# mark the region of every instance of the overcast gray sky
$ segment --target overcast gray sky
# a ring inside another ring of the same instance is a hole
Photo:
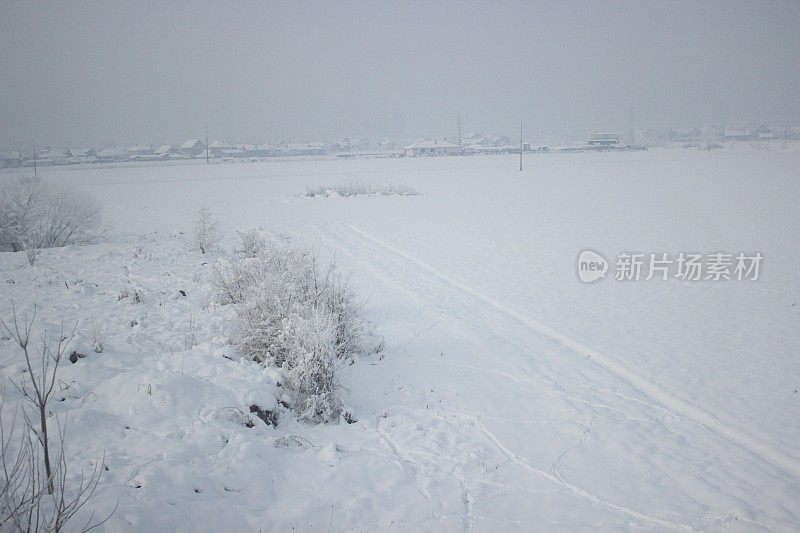
[[[212,136],[242,141],[284,138],[317,139],[348,135],[456,135],[456,115],[463,114],[465,131],[514,132],[521,117],[532,128],[612,127],[627,124],[631,104],[641,125],[716,121],[724,98],[726,119],[800,117],[800,2],[414,2],[37,2],[0,0],[0,146],[24,146],[34,136],[43,144],[153,143],[201,136],[207,119]]]

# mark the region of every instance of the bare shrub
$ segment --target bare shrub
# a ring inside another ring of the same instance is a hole
[[[86,532],[106,522],[116,510],[116,506],[104,520],[94,521],[94,511],[85,523],[76,523],[73,519],[80,510],[90,502],[94,495],[102,473],[102,462],[94,468],[89,476],[79,475],[77,480],[72,480],[68,473],[66,457],[63,445],[63,432],[59,431],[62,445],[59,449],[55,470],[50,480],[43,475],[33,431],[27,420],[18,439],[13,439],[17,418],[15,413],[11,431],[7,434],[4,425],[0,421],[0,437],[2,441],[2,474],[0,478],[3,484],[0,494],[0,525],[3,531],[32,532],[60,532],[65,530]],[[50,494],[46,487],[51,480],[55,489]]]
[[[256,257],[243,257],[229,261],[221,261],[215,266],[213,281],[217,300],[224,304],[237,304],[237,324],[234,342],[240,351],[258,362],[283,368],[287,375],[287,384],[293,395],[293,407],[302,419],[311,422],[326,422],[338,419],[341,409],[336,368],[342,360],[350,358],[364,349],[364,345],[370,334],[367,322],[360,317],[358,306],[347,282],[339,276],[333,261],[323,267],[315,254],[304,248],[265,236]]]
[[[253,228],[249,229],[236,229],[237,238],[237,242],[234,248],[234,253],[242,257],[249,258],[254,258],[260,254],[264,249],[267,236],[265,232],[258,228]]]
[[[48,408],[55,384],[58,367],[66,352],[72,337],[64,335],[63,324],[59,333],[57,341],[50,339],[45,331],[42,335],[38,349],[38,358],[33,353],[34,348],[31,344],[31,334],[36,315],[36,309],[34,309],[33,317],[20,323],[12,301],[13,320],[10,326],[0,317],[0,326],[22,351],[27,368],[27,379],[13,383],[26,400],[33,405],[40,422],[39,438],[43,449],[45,470],[48,481],[48,493],[53,494],[53,484],[52,466],[50,458],[49,435],[47,422]]]
[[[12,301],[13,318],[10,324],[0,319],[0,328],[14,341],[21,351],[26,363],[26,377],[19,382],[11,381],[33,408],[39,423],[37,428],[23,409],[23,428],[18,441],[13,437],[17,424],[17,410],[13,416],[10,432],[6,433],[2,415],[2,397],[0,397],[0,450],[2,466],[0,496],[0,525],[4,530],[61,532],[68,525],[76,531],[87,531],[106,521],[111,515],[101,522],[93,524],[94,512],[82,527],[69,522],[92,498],[101,477],[103,462],[96,466],[88,478],[81,473],[76,482],[69,474],[64,442],[66,428],[55,419],[56,425],[54,429],[48,426],[51,398],[57,378],[58,369],[72,337],[64,335],[63,326],[56,339],[51,339],[43,332],[40,345],[35,350],[31,343],[36,313],[29,319],[20,320]]]
[[[196,247],[201,253],[205,254],[217,248],[221,240],[221,231],[218,223],[213,217],[211,209],[207,207],[201,207],[196,213],[192,236]]]
[[[30,265],[34,263],[40,249],[87,243],[99,236],[100,207],[93,199],[84,193],[62,186],[35,179],[18,179],[5,182],[0,190],[0,251],[5,250],[17,251],[26,250]]]
[[[19,241],[26,254],[26,258],[28,262],[29,266],[33,266],[38,258],[40,254],[40,250],[35,244],[30,242],[25,239],[19,239]]]
[[[212,266],[212,283],[214,287],[216,300],[223,305],[228,304],[238,304],[244,302],[247,296],[249,291],[255,283],[256,269],[255,265],[249,265],[247,260],[236,260],[234,261],[222,260]]]
[[[0,397],[0,484],[0,530],[5,531],[28,532],[50,532],[57,533],[65,530],[87,532],[106,522],[116,510],[116,506],[104,520],[95,521],[93,511],[86,522],[75,522],[74,518],[93,498],[102,475],[104,460],[96,465],[88,476],[81,472],[76,478],[69,473],[64,443],[65,427],[59,424],[57,433],[59,445],[53,472],[49,478],[42,470],[41,457],[39,453],[35,430],[27,416],[23,416],[20,434],[15,438],[18,427],[18,409],[14,412],[8,429],[2,417],[5,402]]]

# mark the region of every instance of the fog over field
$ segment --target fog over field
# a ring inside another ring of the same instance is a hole
[[[0,485],[0,532],[441,531],[800,531],[800,131],[800,4],[793,2],[510,2],[26,3],[0,0]]]
[[[155,144],[202,136],[205,120],[213,137],[242,143],[279,139],[318,140],[349,135],[456,136],[456,116],[463,115],[465,131],[513,134],[522,119],[532,130],[629,127],[631,105],[640,126],[719,122],[721,101],[728,121],[800,118],[800,70],[796,68],[800,39],[796,29],[800,14],[798,2],[469,2],[400,2],[378,5],[367,2],[283,2],[253,3],[129,2],[106,6],[101,2],[4,2],[0,6],[1,71],[0,146],[27,148],[33,136],[48,145]]]

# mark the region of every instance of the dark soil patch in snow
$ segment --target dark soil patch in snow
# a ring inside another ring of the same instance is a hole
[[[76,351],[72,351],[72,352],[69,356],[69,361],[73,364],[77,363],[78,360],[86,357],[86,355],[78,352]]]
[[[257,405],[254,404],[249,406],[250,412],[255,414],[259,418],[267,424],[277,428],[278,422],[278,413],[270,410],[262,409]]]

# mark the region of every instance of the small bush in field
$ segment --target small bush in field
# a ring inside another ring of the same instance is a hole
[[[328,186],[306,187],[306,196],[310,197],[323,196],[335,196],[348,197],[362,195],[405,196],[409,196],[418,195],[419,193],[410,187],[404,185],[384,184],[377,185],[365,182],[352,181],[344,184],[336,184]]]
[[[267,236],[263,230],[257,228],[245,229],[236,229],[237,241],[233,252],[241,257],[248,258],[254,258],[260,254],[263,250],[266,242]]]
[[[286,372],[286,383],[292,397],[292,405],[302,420],[316,423],[337,420],[342,410],[336,369],[341,362],[364,350],[364,345],[371,336],[367,323],[361,318],[354,296],[345,279],[338,275],[332,262],[322,266],[317,256],[308,250],[263,234],[256,255],[244,253],[230,261],[221,261],[214,267],[213,280],[217,302],[237,305],[237,324],[234,342],[239,350],[257,362],[281,368]]]
[[[101,323],[96,322],[92,319],[91,323],[90,338],[91,345],[92,349],[95,353],[102,353],[105,348],[105,332]]]
[[[217,248],[221,240],[221,233],[218,222],[214,219],[210,208],[204,207],[196,211],[194,226],[192,235],[195,246],[201,253],[205,254]]]

